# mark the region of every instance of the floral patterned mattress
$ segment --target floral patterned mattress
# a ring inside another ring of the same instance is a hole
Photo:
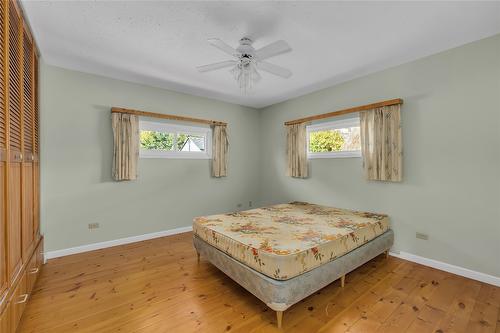
[[[238,212],[194,218],[193,231],[195,235],[244,264],[272,278],[279,280],[286,280],[306,272],[345,254],[384,233],[388,228],[388,215],[348,210],[299,202],[294,202]]]

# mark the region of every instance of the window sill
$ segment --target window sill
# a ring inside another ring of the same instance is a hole
[[[148,152],[141,152],[139,156],[139,158],[144,159],[151,159],[149,158],[158,159],[211,159],[211,156],[208,155],[203,153],[172,152],[168,153]]]
[[[328,158],[326,159],[337,158],[359,158],[362,156],[360,151],[356,151],[352,152],[339,152],[319,153],[308,153],[307,159],[321,159]]]

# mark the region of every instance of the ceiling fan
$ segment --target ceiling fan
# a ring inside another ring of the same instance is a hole
[[[260,80],[261,76],[258,71],[261,70],[283,78],[288,78],[293,74],[290,70],[263,60],[292,50],[286,41],[280,40],[256,50],[252,46],[253,41],[249,37],[240,38],[239,45],[236,49],[230,46],[218,38],[212,38],[208,39],[209,44],[236,58],[235,60],[228,60],[207,65],[199,66],[196,68],[201,72],[206,72],[224,68],[232,67],[231,72],[238,83],[241,90],[245,93],[252,88],[253,84]]]

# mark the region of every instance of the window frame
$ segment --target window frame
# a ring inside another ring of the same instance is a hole
[[[192,126],[168,123],[169,122],[162,122],[139,119],[139,133],[143,131],[154,131],[174,134],[174,140],[173,142],[174,150],[170,151],[158,150],[153,150],[143,149],[139,141],[139,158],[155,158],[178,159],[212,159],[212,130],[210,127]],[[177,145],[177,135],[178,133],[202,136],[205,136],[205,151],[197,152],[179,151]]]
[[[349,127],[360,127],[360,120],[359,115],[355,115],[357,116],[332,121],[314,124],[306,126],[307,155],[308,159],[335,158],[357,158],[362,157],[361,150],[348,151],[330,152],[309,152],[310,137],[310,133],[313,132],[325,130],[334,130]]]

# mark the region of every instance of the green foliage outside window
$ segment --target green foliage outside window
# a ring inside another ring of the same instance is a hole
[[[341,133],[339,131],[331,130],[324,131],[318,131],[310,133],[309,144],[309,152],[322,152],[341,151],[344,144],[345,140]]]
[[[140,136],[141,147],[145,149],[152,150],[173,150],[173,143],[174,135],[170,133],[166,133],[153,131],[141,131]]]
[[[188,136],[184,134],[178,134],[177,139],[177,147],[179,151],[182,150],[183,147],[185,143],[188,139]]]
[[[141,131],[140,138],[141,148],[151,150],[165,150],[169,151],[174,150],[174,134],[170,133],[161,132],[153,131]],[[179,151],[180,151],[187,140],[189,135],[183,134],[177,134],[177,147]]]

